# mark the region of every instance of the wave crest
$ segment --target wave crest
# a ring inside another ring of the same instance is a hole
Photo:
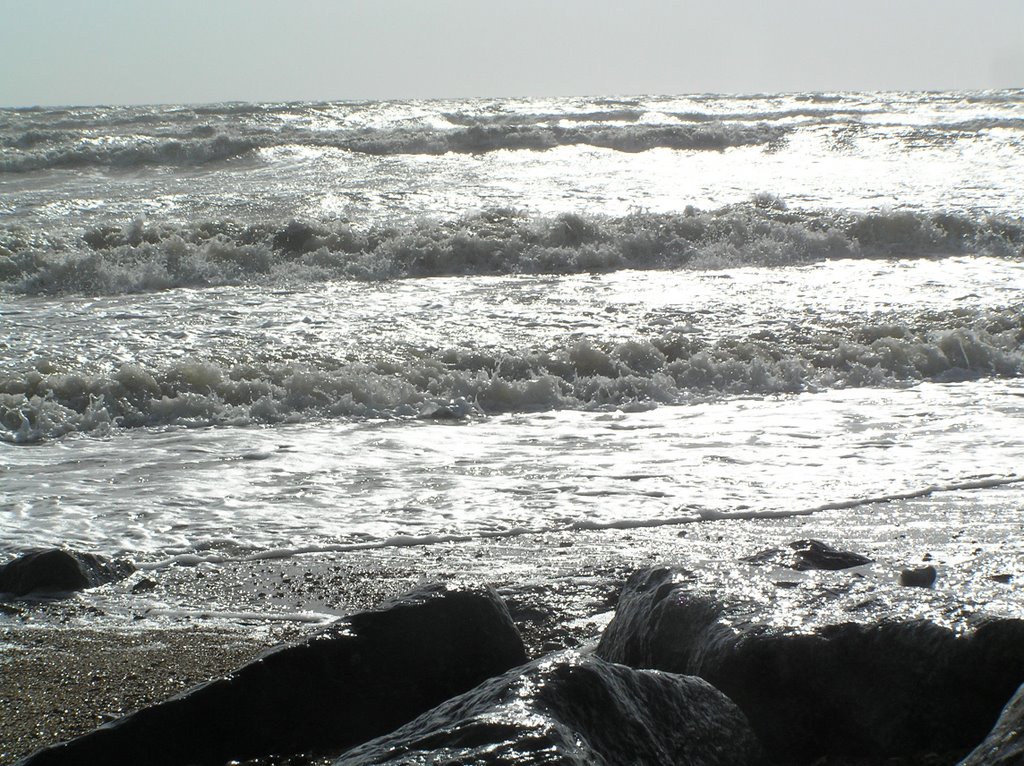
[[[248,154],[260,146],[259,142],[249,139],[221,134],[208,138],[180,138],[133,140],[129,141],[79,140],[73,143],[62,143],[35,151],[35,143],[30,143],[30,150],[18,152],[11,151],[0,157],[0,172],[16,173],[50,169],[70,169],[96,166],[126,169],[146,165],[194,166],[227,160]],[[35,142],[52,144],[45,135]],[[23,135],[21,140],[28,141]]]
[[[181,287],[312,282],[339,279],[379,280],[439,276],[605,272],[623,269],[711,269],[747,266],[783,267],[839,258],[915,258],[967,254],[1014,258],[1024,256],[1024,222],[1018,219],[904,212],[860,214],[789,211],[776,199],[762,195],[752,203],[703,212],[689,208],[681,214],[635,213],[618,219],[570,213],[548,218],[505,209],[488,210],[454,221],[426,221],[399,227],[376,226],[364,231],[345,224],[295,221],[254,225],[220,222],[181,225],[136,221],[121,227],[107,225],[84,231],[77,240],[38,237],[20,227],[0,229],[0,282],[23,294],[113,294]]]

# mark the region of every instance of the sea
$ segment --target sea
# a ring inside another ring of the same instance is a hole
[[[210,562],[434,543],[454,544],[540,532],[615,529],[804,514],[947,492],[968,492],[991,513],[1020,516],[1019,495],[999,491],[1024,480],[1024,89],[976,92],[832,93],[274,103],[0,109],[0,560],[39,547],[64,546],[153,564]]]

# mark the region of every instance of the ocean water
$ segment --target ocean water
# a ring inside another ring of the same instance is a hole
[[[986,492],[1024,479],[1024,90],[969,93],[832,94],[265,104],[0,110],[0,555],[58,544],[145,561],[199,561],[509,536],[528,531],[614,528],[803,513],[952,490]]]

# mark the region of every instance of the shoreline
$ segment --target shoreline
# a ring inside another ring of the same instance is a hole
[[[230,562],[142,572],[156,584],[149,592],[131,593],[139,578],[98,588],[61,601],[7,602],[16,613],[0,617],[0,709],[13,713],[0,716],[0,763],[11,763],[39,747],[81,734],[104,722],[228,672],[273,646],[302,639],[323,624],[309,621],[311,613],[323,619],[366,609],[425,582],[456,581],[491,583],[507,603],[532,659],[559,649],[591,646],[611,617],[622,584],[632,572],[659,563],[685,568],[724,593],[748,590],[758,570],[740,559],[800,539],[815,538],[874,559],[854,572],[773,570],[766,581],[773,619],[804,621],[809,630],[817,617],[804,607],[824,594],[857,621],[850,605],[881,598],[890,614],[903,619],[929,619],[957,630],[987,616],[1024,617],[1024,537],[1022,523],[997,510],[1022,503],[1024,489],[1014,486],[988,490],[1005,494],[987,513],[979,513],[970,490],[942,498],[907,499],[866,508],[779,519],[722,520],[647,529],[585,531],[369,551],[302,555],[287,559]],[[939,570],[934,588],[897,587],[900,570],[928,562]]]

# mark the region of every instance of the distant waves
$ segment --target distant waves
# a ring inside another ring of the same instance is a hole
[[[0,110],[0,173],[23,173],[96,168],[122,171],[146,167],[200,168],[242,158],[261,161],[261,151],[283,148],[343,151],[374,156],[411,155],[480,154],[498,151],[543,151],[568,145],[634,153],[657,149],[688,151],[717,151],[746,146],[778,147],[797,130],[817,129],[836,133],[841,142],[854,132],[885,141],[896,138],[910,148],[1001,130],[1024,135],[1024,121],[1011,108],[1020,95],[1006,92],[1007,105],[990,93],[994,112],[899,122],[904,105],[898,94],[850,94],[828,98],[763,98],[759,108],[736,109],[749,105],[741,99],[691,97],[683,102],[666,98],[578,103],[568,100],[544,102],[483,101],[304,104],[229,104],[187,107],[95,107],[71,109]]]
[[[341,150],[370,155],[396,155],[403,154],[442,155],[447,153],[478,154],[502,150],[542,151],[561,146],[588,146],[624,152],[639,152],[657,148],[684,150],[722,150],[730,147],[765,144],[785,136],[785,128],[766,125],[726,125],[720,123],[682,126],[636,125],[625,127],[499,126],[491,125],[441,130],[394,128],[386,130],[331,133],[302,133],[286,129],[267,132],[247,131],[239,135],[223,133],[208,137],[195,135],[107,137],[82,139],[81,135],[32,131],[6,138],[0,153],[0,173],[19,173],[57,169],[97,167],[123,169],[144,166],[200,166],[255,154],[256,150],[289,147]]]

